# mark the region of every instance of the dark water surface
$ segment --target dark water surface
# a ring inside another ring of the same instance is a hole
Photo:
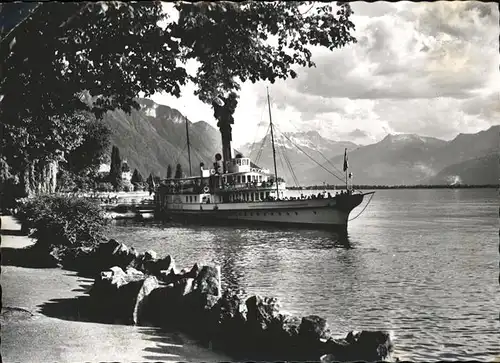
[[[385,329],[393,332],[398,356],[403,359],[418,361],[439,360],[476,360],[489,361],[500,357],[499,286],[498,194],[495,189],[427,190],[378,190],[371,203],[362,215],[349,224],[347,237],[340,237],[332,232],[310,230],[244,227],[171,226],[154,223],[114,225],[110,233],[113,237],[140,250],[153,249],[160,255],[171,254],[179,267],[188,267],[196,262],[221,264],[224,285],[243,289],[249,293],[279,297],[284,310],[299,315],[316,314],[327,318],[332,331],[342,334],[350,330]],[[364,202],[350,214],[354,217],[364,207]]]

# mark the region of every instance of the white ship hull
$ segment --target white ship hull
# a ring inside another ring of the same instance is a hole
[[[245,222],[297,226],[334,227],[347,227],[350,212],[363,201],[365,194],[342,195],[331,198],[321,199],[255,202],[231,203],[167,203],[161,211],[162,216],[176,221],[215,222]]]

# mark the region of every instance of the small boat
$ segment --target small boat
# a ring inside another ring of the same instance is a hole
[[[249,159],[241,155],[231,156],[230,138],[222,136],[223,144],[222,154],[216,153],[212,168],[205,168],[201,163],[198,176],[176,179],[165,179],[155,189],[156,212],[162,218],[174,221],[202,223],[223,222],[233,224],[239,222],[264,223],[266,224],[328,228],[347,229],[350,212],[362,202],[365,196],[374,192],[363,193],[351,190],[347,182],[347,149],[344,158],[344,168],[346,183],[346,189],[332,195],[325,190],[315,195],[296,197],[287,197],[285,181],[277,175],[273,127],[269,97],[267,93],[274,166],[274,173],[259,167]],[[189,152],[189,136],[188,139],[188,154]]]

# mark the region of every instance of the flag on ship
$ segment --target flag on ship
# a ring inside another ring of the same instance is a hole
[[[344,158],[343,171],[346,172],[348,168],[348,163],[347,152],[347,148],[345,148]]]

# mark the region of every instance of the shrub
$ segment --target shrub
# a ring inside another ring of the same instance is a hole
[[[20,204],[20,211],[19,216],[24,226],[33,231],[31,236],[37,239],[36,245],[51,250],[55,248],[60,249],[82,247],[91,247],[95,246],[104,240],[104,230],[106,223],[104,216],[104,211],[97,202],[84,198],[61,196],[46,195],[23,200]]]

